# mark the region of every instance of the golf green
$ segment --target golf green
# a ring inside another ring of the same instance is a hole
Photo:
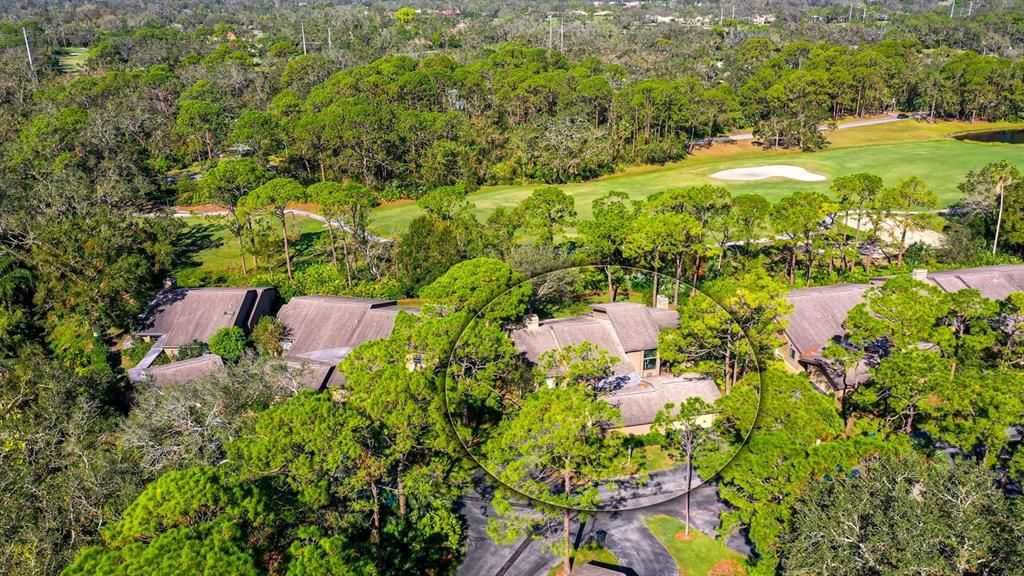
[[[629,168],[619,173],[588,182],[565,184],[560,187],[575,198],[579,218],[590,218],[592,201],[612,190],[624,192],[638,200],[666,188],[711,184],[723,186],[733,194],[752,193],[774,200],[796,191],[813,190],[827,192],[832,179],[838,176],[867,171],[882,177],[886,185],[894,185],[899,179],[918,176],[937,193],[943,205],[953,204],[959,197],[957,186],[968,172],[991,162],[1007,160],[1024,169],[1024,145],[979,143],[955,140],[949,135],[968,130],[990,129],[998,125],[955,123],[928,124],[909,121],[840,131],[830,134],[832,146],[822,151],[812,152],[763,150],[746,143],[720,144],[677,163],[654,167],[649,166]],[[709,178],[711,174],[723,170],[773,164],[793,165],[827,177],[825,181],[804,182],[782,178],[773,178],[755,181],[726,181]],[[512,207],[541,185],[528,184],[486,187],[469,195],[477,217],[484,220],[498,206]],[[399,235],[412,219],[422,212],[413,202],[405,202],[380,207],[375,211],[373,225],[378,232],[388,235]]]

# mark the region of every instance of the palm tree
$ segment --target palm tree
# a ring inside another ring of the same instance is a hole
[[[993,165],[991,174],[995,181],[995,194],[998,199],[998,207],[995,231],[992,248],[992,254],[995,255],[998,247],[999,238],[1002,222],[1004,207],[1005,189],[1014,182],[1014,178],[1018,173],[1007,161],[1002,161]]]

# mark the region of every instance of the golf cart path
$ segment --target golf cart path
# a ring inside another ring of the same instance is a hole
[[[840,130],[859,127],[909,120],[913,118],[898,118],[895,112],[884,117],[854,120],[841,123],[837,125],[836,130]],[[752,140],[754,135],[750,132],[735,134],[715,138],[712,140],[725,142],[732,141],[739,141]],[[827,130],[827,126],[823,125],[818,128],[822,131]]]
[[[182,218],[198,216],[224,216],[230,213],[226,210],[222,209],[197,211],[188,209],[181,207],[175,207],[172,216],[176,218]],[[319,221],[326,226],[335,226],[336,224],[329,221],[321,215],[307,210],[288,208],[284,213],[308,218]],[[392,239],[384,238],[366,231],[366,238],[372,242],[381,243],[391,243]],[[347,224],[340,223],[340,227],[350,234],[353,230]]]

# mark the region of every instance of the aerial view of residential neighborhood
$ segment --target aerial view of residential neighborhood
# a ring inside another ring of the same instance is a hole
[[[28,576],[1024,576],[1024,0],[0,0],[0,575]]]

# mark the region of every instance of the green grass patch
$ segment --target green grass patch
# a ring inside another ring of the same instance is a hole
[[[647,527],[675,560],[681,576],[724,576],[745,574],[745,557],[739,553],[728,548],[722,543],[691,527],[689,540],[676,537],[684,531],[684,523],[672,517],[657,515],[649,517],[646,521]]]
[[[655,472],[669,469],[676,465],[676,461],[670,452],[660,446],[647,446],[634,450],[632,455],[632,459],[640,469],[650,472]],[[685,464],[685,458],[682,463]]]
[[[870,172],[879,175],[887,185],[893,185],[900,179],[917,175],[936,191],[943,205],[950,205],[960,197],[956,186],[970,170],[1004,159],[1024,169],[1024,145],[988,144],[960,141],[951,138],[951,134],[1015,126],[1024,124],[947,122],[932,124],[911,120],[835,131],[829,134],[830,148],[816,152],[764,150],[746,142],[717,145],[710,149],[701,151],[682,161],[662,166],[636,166],[597,180],[561,185],[562,189],[574,197],[579,218],[590,219],[593,200],[613,190],[625,192],[635,199],[642,199],[656,192],[669,188],[708,184],[722,185],[733,194],[751,193],[760,194],[772,201],[802,189],[827,192],[832,178],[859,172]],[[826,176],[828,180],[820,182],[801,182],[780,178],[749,182],[731,182],[711,179],[710,174],[727,169],[781,163],[795,165]],[[542,184],[487,186],[470,195],[477,217],[483,220],[499,206],[512,207]],[[375,210],[373,228],[387,236],[400,234],[421,211],[414,203],[395,203]]]
[[[573,553],[572,564],[574,571],[581,566],[593,561],[605,564],[618,566],[618,560],[611,551],[601,546],[595,542],[588,542],[582,546]],[[548,576],[560,576],[564,574],[563,567],[561,564],[551,569]]]
[[[237,238],[232,235],[223,216],[196,216],[183,217],[186,226],[178,238],[178,247],[184,258],[174,270],[180,285],[186,286],[206,284],[219,278],[224,279],[240,276],[242,271]],[[321,254],[317,244],[321,236],[327,234],[323,223],[314,219],[288,214],[287,219],[294,266],[307,261],[320,261]],[[280,239],[280,222],[274,217],[264,217],[255,222],[267,237],[275,242]],[[283,251],[273,257],[269,263],[265,257],[260,271],[266,271],[265,266],[269,266],[271,270],[284,271]],[[246,237],[247,266],[251,265],[251,258],[248,254],[249,245]]]
[[[88,47],[68,47],[66,48],[60,48],[55,51],[58,61],[58,68],[63,73],[79,73],[84,71],[88,55]]]

